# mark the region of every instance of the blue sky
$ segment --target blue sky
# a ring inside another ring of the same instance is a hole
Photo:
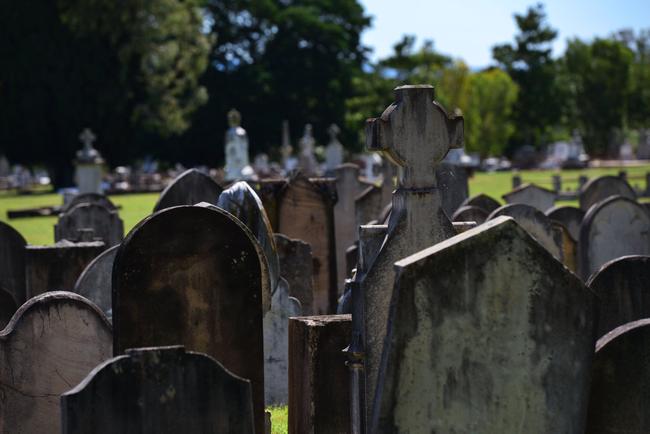
[[[373,27],[364,33],[363,42],[374,49],[373,59],[384,57],[391,53],[393,44],[406,32],[418,36],[418,46],[425,39],[433,39],[436,50],[465,60],[471,67],[484,67],[491,63],[491,47],[498,43],[512,41],[516,31],[513,14],[523,12],[536,1],[502,0],[360,0],[369,15],[373,16]],[[622,28],[632,28],[637,30],[650,27],[650,0],[545,0],[548,23],[560,32],[554,46],[554,55],[561,55],[568,39],[574,37],[590,39],[596,36],[605,36]]]

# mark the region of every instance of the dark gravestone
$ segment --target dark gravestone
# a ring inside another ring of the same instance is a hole
[[[457,222],[462,222],[473,221],[478,224],[482,224],[488,217],[488,213],[481,208],[474,206],[462,206],[455,211],[452,216],[452,221]]]
[[[441,191],[443,209],[450,218],[454,213],[469,196],[469,189],[467,172],[465,168],[455,165],[442,162],[436,168],[436,175],[438,187]]]
[[[309,434],[350,433],[350,390],[348,370],[345,364],[346,356],[343,350],[349,344],[351,336],[351,315],[329,315],[321,316],[290,318],[289,324],[289,434]]]
[[[264,427],[264,361],[262,320],[264,300],[270,298],[266,273],[257,242],[249,231],[238,219],[217,207],[181,206],[163,210],[148,217],[138,224],[127,236],[117,252],[113,269],[113,304],[114,354],[122,354],[126,349],[144,346],[184,345],[188,350],[204,352],[218,360],[229,370],[240,377],[249,379],[252,385],[256,432],[262,432]]]
[[[587,284],[598,297],[597,302],[597,336],[601,337],[616,328],[626,323],[650,317],[650,256],[626,256],[607,263],[596,273],[592,276]]]
[[[76,281],[73,292],[83,296],[95,303],[109,318],[112,317],[111,311],[112,307],[112,275],[113,265],[116,253],[119,246],[115,246],[102,253],[90,262]]]
[[[501,205],[498,201],[487,195],[482,193],[477,195],[470,197],[463,202],[460,206],[475,206],[481,208],[489,214],[501,206]]]
[[[206,202],[212,204],[216,204],[219,196],[223,190],[213,179],[195,169],[189,169],[181,174],[166,187],[161,194],[154,208],[154,212],[167,208],[182,205],[193,205],[202,202]]]
[[[629,255],[650,255],[650,215],[644,207],[633,200],[619,196],[614,196],[600,202],[589,209],[584,218],[581,226],[578,246],[579,268],[580,274],[584,282],[603,265],[613,259]]]
[[[620,326],[601,338],[597,343],[591,375],[591,381],[586,434],[618,434],[623,433],[638,434],[650,432],[650,413],[646,410],[650,400],[650,377],[647,372],[650,361],[650,319],[644,319]]]
[[[250,382],[233,375],[214,359],[204,354],[185,351],[182,346],[131,349],[126,351],[126,355],[115,357],[99,365],[77,386],[61,396],[62,420],[62,434],[141,434],[145,433],[168,434],[190,433],[213,434],[253,434],[253,415]]]
[[[593,295],[581,282],[511,219],[501,217],[397,262],[387,342],[382,357],[382,367],[370,432],[374,434],[391,433],[584,433],[589,375],[594,348]]]
[[[112,356],[110,325],[97,307],[84,298],[70,292],[50,292],[30,299],[17,311],[12,320],[0,334],[0,351],[2,358],[0,364],[0,431],[4,434],[24,434],[59,433],[61,412],[58,396],[80,381],[98,364]]]
[[[26,287],[27,299],[48,291],[59,290],[72,291],[78,278],[90,262],[105,250],[105,245],[102,241],[73,243],[66,240],[63,240],[53,245],[45,246],[26,246]]]
[[[503,195],[504,200],[509,204],[523,204],[531,206],[543,212],[554,206],[554,204],[556,197],[556,193],[533,184],[525,184]]]
[[[4,328],[9,322],[12,317],[17,310],[17,306],[14,299],[13,295],[0,287],[0,330]]]
[[[289,287],[289,295],[299,300],[301,304],[303,314],[307,314],[311,315],[313,312],[313,266],[311,246],[302,240],[292,239],[282,234],[275,233],[274,236],[280,263],[280,273],[283,278],[287,280]]]
[[[105,242],[107,247],[112,247],[120,243],[124,235],[124,229],[122,220],[120,219],[117,211],[112,211],[102,205],[94,203],[81,203],[66,211],[59,216],[58,222],[54,225],[55,241],[57,242],[63,240],[78,241],[79,234],[79,230],[84,229],[93,229],[93,239]]]
[[[89,203],[97,204],[103,206],[109,210],[113,211],[117,211],[117,208],[113,202],[106,196],[102,194],[96,193],[84,193],[75,196],[64,206],[62,212],[65,212],[80,204],[84,204]]]
[[[547,217],[562,224],[566,227],[573,239],[577,241],[579,238],[580,226],[586,212],[579,208],[568,206],[556,206],[546,211],[545,213]]]
[[[636,194],[630,185],[624,180],[615,176],[602,176],[589,181],[580,189],[579,198],[580,207],[584,212],[588,211],[591,206],[611,196],[617,195],[634,200],[636,199]]]
[[[27,243],[20,233],[12,227],[4,222],[0,222],[0,286],[10,293],[17,307],[26,301],[25,249]]]

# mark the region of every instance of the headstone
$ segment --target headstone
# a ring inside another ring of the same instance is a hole
[[[2,401],[0,408],[0,432],[9,434],[54,433],[60,432],[61,411],[58,396],[81,381],[96,365],[112,356],[110,324],[96,306],[76,294],[63,292],[51,292],[28,300],[17,312],[0,336],[0,349],[2,356],[0,367],[0,394]]]
[[[79,138],[84,145],[83,149],[77,152],[75,163],[76,168],[75,175],[75,180],[80,194],[89,193],[95,193],[102,194],[103,190],[102,185],[102,167],[104,160],[96,149],[93,148],[93,143],[97,138],[89,128],[85,128],[80,135]]]
[[[469,196],[469,191],[468,178],[466,169],[460,166],[447,163],[441,163],[436,169],[436,175],[438,188],[440,189],[443,203],[443,208],[445,212],[450,218],[454,213]]]
[[[193,205],[197,203],[204,202],[215,204],[223,190],[213,179],[195,169],[189,169],[181,174],[170,184],[165,189],[161,194],[154,208],[153,212],[159,211],[166,208],[182,205]]]
[[[340,128],[336,124],[332,124],[328,129],[328,133],[330,137],[330,141],[326,148],[325,153],[325,163],[327,172],[332,171],[343,163],[343,146],[340,142],[337,137],[340,132]]]
[[[12,296],[17,307],[26,301],[25,247],[27,243],[20,233],[11,226],[3,222],[0,222],[0,287],[4,289],[12,295]]]
[[[579,251],[579,270],[581,276],[585,281],[604,264],[613,259],[628,255],[650,255],[650,215],[644,207],[633,200],[618,196],[613,196],[598,203],[590,208],[583,220],[581,227],[578,245]]]
[[[351,315],[328,315],[320,316],[290,318],[289,323],[289,424],[289,434],[349,433],[350,423],[349,409],[350,405],[350,389],[344,349],[350,341],[351,333]]]
[[[289,122],[285,119],[282,124],[282,144],[280,150],[282,157],[282,161],[284,170],[288,172],[294,169],[297,163],[295,157],[292,157],[292,153],[293,149],[291,145],[289,126]]]
[[[302,307],[302,313],[310,315],[313,313],[313,263],[311,246],[307,243],[298,239],[292,239],[282,234],[275,233],[274,236],[280,263],[280,275],[288,282],[289,288],[289,295],[299,300]]]
[[[587,212],[591,206],[613,195],[617,195],[634,200],[636,199],[636,194],[627,182],[619,177],[613,176],[602,176],[591,180],[582,187],[579,194],[579,199],[580,207],[583,211]]]
[[[11,319],[14,314],[17,310],[17,306],[13,296],[10,292],[3,290],[5,289],[0,288],[0,330],[4,329]]]
[[[643,433],[650,432],[650,419],[645,409],[650,399],[650,380],[648,374],[650,347],[650,319],[643,319],[620,326],[598,340],[592,369],[586,433],[593,434]]]
[[[512,179],[512,189],[514,190],[518,188],[522,185],[522,180],[520,175],[518,174],[513,174]]]
[[[483,209],[488,215],[502,205],[499,202],[489,196],[482,193],[477,195],[470,197],[463,202],[460,206],[476,206]]]
[[[79,384],[61,396],[62,434],[125,434],[148,433],[164,434],[189,433],[214,434],[254,434],[250,382],[234,375],[214,359],[202,353],[188,352],[181,346],[166,347],[128,349],[125,354],[108,360],[98,366]]]
[[[81,203],[62,213],[54,227],[55,243],[62,240],[77,241],[80,229],[92,229],[95,240],[102,240],[108,248],[119,244],[123,238],[124,234],[123,222],[120,218],[117,211],[112,211],[102,205],[94,203]]]
[[[577,241],[579,238],[580,226],[584,217],[585,212],[579,208],[568,206],[557,206],[547,210],[545,213],[551,220],[559,222],[565,226],[573,239]]]
[[[552,179],[553,191],[557,194],[561,193],[562,191],[562,179],[560,175],[556,174],[552,175]]]
[[[271,308],[264,316],[263,324],[264,334],[264,349],[265,405],[286,405],[288,401],[288,370],[289,340],[288,336],[289,318],[301,315],[301,309],[300,302],[295,298],[289,296],[289,287],[286,280],[280,279],[272,298]]]
[[[90,300],[94,303],[106,314],[109,319],[112,318],[112,273],[115,256],[119,246],[116,245],[106,250],[90,262],[78,278],[72,291]]]
[[[333,209],[336,202],[336,195],[334,181],[330,184],[331,190],[312,182],[300,173],[289,180],[289,182],[280,193],[278,209],[278,226],[276,231],[292,238],[301,239],[311,245],[313,257],[313,276],[314,280],[313,295],[313,313],[318,314],[325,314],[334,310],[336,305],[337,287],[336,257],[334,223],[334,213]]]
[[[253,173],[249,161],[248,149],[249,145],[247,133],[241,126],[241,115],[237,110],[231,109],[227,114],[229,127],[225,135],[225,157],[226,161],[225,172],[225,180],[230,181],[248,178]]]
[[[504,200],[509,204],[523,204],[531,206],[543,212],[554,206],[556,198],[556,193],[533,184],[525,184],[503,195]]]
[[[106,208],[111,211],[117,211],[118,209],[112,201],[106,196],[102,194],[94,193],[84,193],[73,196],[70,201],[66,203],[62,211],[64,212],[69,210],[78,205],[84,203],[90,203],[102,205]]]
[[[474,221],[478,224],[481,224],[487,219],[488,215],[483,209],[476,206],[462,206],[455,211],[452,216],[452,221],[457,222]]]
[[[623,324],[650,317],[650,256],[633,255],[615,259],[607,263],[595,274],[591,277],[587,284],[597,296],[597,337],[601,337]]]
[[[312,128],[311,124],[306,124],[305,127],[303,136],[299,142],[300,151],[298,165],[302,173],[307,176],[312,176],[317,174],[318,170],[318,164],[315,157],[315,140],[312,134]]]
[[[346,272],[346,259],[345,254],[346,250],[357,238],[357,221],[355,221],[355,198],[359,193],[363,185],[359,181],[359,168],[356,164],[346,163],[335,168],[334,173],[336,177],[336,187],[338,200],[334,207],[337,272],[338,294],[342,293],[345,278],[347,277]]]
[[[354,198],[355,206],[355,219],[356,223],[354,227],[357,228],[361,225],[368,224],[370,221],[378,219],[381,212],[385,206],[383,199],[382,188],[375,185],[366,185],[366,187]]]
[[[389,323],[388,341],[382,356],[381,387],[377,388],[375,412],[369,432],[380,434],[416,432],[429,433],[584,433],[589,377],[595,339],[593,335],[593,295],[576,276],[568,271],[511,219],[502,217],[397,262],[395,289]]]
[[[393,196],[393,206],[384,241],[373,260],[363,272],[358,271],[355,279],[361,286],[364,317],[361,322],[362,330],[354,330],[363,337],[365,380],[365,397],[373,397],[385,338],[391,295],[395,276],[393,266],[397,260],[444,240],[454,235],[454,229],[443,209],[443,201],[437,185],[435,168],[445,156],[450,148],[461,147],[463,140],[463,117],[449,115],[434,99],[434,90],[432,86],[402,86],[395,89],[396,101],[384,111],[380,118],[367,120],[366,129],[366,145],[370,150],[387,152],[391,160],[400,165],[397,189]],[[371,403],[371,398],[365,401]]]
[[[182,206],[163,210],[148,217],[129,233],[117,252],[113,269],[112,293],[115,354],[122,354],[126,349],[144,346],[184,345],[188,350],[203,352],[220,361],[226,369],[243,378],[250,379],[252,386],[256,433],[264,430],[264,362],[262,320],[264,308],[270,300],[268,275],[259,245],[245,225],[228,213],[216,207]]]
[[[52,245],[39,246],[35,245],[26,246],[25,256],[26,266],[26,293],[27,299],[46,292],[60,290],[72,291],[78,278],[91,261],[106,249],[106,245],[100,241],[82,242],[74,243],[66,240],[62,240]]]

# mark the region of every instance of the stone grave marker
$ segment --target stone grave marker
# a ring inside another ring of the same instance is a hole
[[[220,361],[226,369],[241,377],[251,380],[256,432],[264,432],[264,364],[262,319],[264,311],[270,303],[270,292],[266,262],[255,238],[245,225],[232,215],[217,207],[179,206],[160,211],[144,219],[127,236],[117,251],[113,268],[112,293],[115,354],[122,354],[126,349],[144,346],[184,345],[188,350],[203,352]]]
[[[300,149],[298,159],[298,168],[307,176],[315,176],[318,172],[318,163],[315,156],[315,140],[313,136],[311,124],[306,124],[305,126],[303,135],[299,141],[299,147]]]
[[[76,153],[76,158],[74,162],[75,166],[75,181],[80,193],[96,193],[101,194],[103,190],[102,185],[102,174],[104,161],[99,152],[93,147],[93,143],[97,138],[89,128],[85,128],[79,136],[80,141],[84,144],[84,147]]]
[[[61,410],[58,396],[82,380],[97,364],[112,356],[110,325],[99,309],[83,297],[67,292],[50,292],[28,300],[16,313],[9,324],[0,334],[0,350],[2,354],[0,365],[0,394],[2,402],[0,406],[0,433],[9,434],[60,433]]]
[[[393,262],[454,235],[454,229],[443,209],[443,200],[437,187],[436,168],[450,149],[463,146],[463,119],[459,116],[450,116],[434,99],[434,90],[432,86],[400,86],[395,90],[396,102],[390,105],[379,118],[368,120],[366,126],[366,147],[374,151],[382,151],[401,168],[393,198],[393,206],[386,230],[385,240],[376,254],[368,255],[374,259],[361,271],[357,270],[356,280],[361,286],[364,317],[361,322],[363,330],[354,330],[363,337],[366,398],[374,395],[390,305],[390,294],[394,281]]]
[[[13,298],[16,306],[21,305],[26,299],[25,250],[27,243],[20,233],[12,227],[4,222],[0,222],[0,287],[6,290]]]
[[[75,283],[73,291],[74,292],[90,300],[98,306],[107,316],[110,320],[112,316],[112,273],[115,256],[119,246],[116,245],[106,250],[99,255],[88,264]]]
[[[164,189],[159,198],[154,208],[153,212],[174,206],[185,205],[192,205],[202,202],[207,202],[215,205],[219,196],[222,192],[223,188],[207,175],[202,173],[195,169],[189,169],[181,174]]]
[[[95,203],[81,203],[65,211],[59,216],[58,221],[54,227],[54,234],[55,242],[63,240],[76,241],[78,237],[78,230],[89,228],[93,230],[94,239],[103,241],[107,247],[112,247],[120,243],[124,235],[124,231],[123,222],[120,218],[117,211],[112,211],[102,205]]]
[[[589,381],[594,344],[593,294],[571,273],[510,218],[500,217],[397,262],[395,287],[392,293],[393,302],[389,319],[388,342],[383,352],[380,378],[370,432],[378,434],[419,432],[424,433],[584,433]]]
[[[436,167],[436,174],[438,189],[440,187],[443,204],[443,208],[445,212],[450,218],[454,213],[469,196],[469,191],[468,178],[466,169],[460,166],[443,162]]]
[[[584,217],[581,227],[578,245],[579,269],[581,276],[585,281],[604,264],[613,259],[629,255],[650,255],[650,215],[644,207],[631,199],[619,196],[612,196],[591,207]]]
[[[580,208],[586,212],[595,204],[613,195],[617,195],[634,200],[636,199],[636,194],[630,185],[622,178],[608,175],[599,177],[588,181],[580,190],[579,195],[579,200]]]
[[[251,383],[234,375],[217,361],[205,354],[187,351],[181,346],[162,347],[130,349],[125,354],[108,360],[98,366],[78,385],[61,396],[62,434],[137,434],[146,433],[167,434],[190,433],[213,434],[254,434]]]
[[[292,239],[282,234],[275,233],[274,236],[280,263],[280,275],[288,282],[289,288],[289,295],[299,300],[301,305],[303,314],[307,314],[311,315],[313,311],[313,264],[311,246],[302,240]]]
[[[382,188],[371,184],[370,185],[366,184],[365,188],[355,197],[355,229],[370,222],[379,218],[381,212],[386,204],[383,203],[384,197]]]
[[[110,210],[111,211],[117,211],[118,209],[114,203],[104,194],[92,193],[84,193],[73,196],[68,203],[64,205],[62,211],[65,212],[71,209],[77,205],[84,203],[91,203],[101,205]]]
[[[336,193],[332,182],[332,191],[322,185],[318,185],[312,182],[300,172],[289,180],[280,193],[278,204],[278,226],[276,232],[281,233],[289,237],[303,240],[311,245],[313,257],[313,313],[318,314],[324,314],[336,309],[337,287],[336,254],[334,224],[334,213],[333,209],[336,202]]]
[[[336,177],[336,187],[338,200],[334,207],[336,255],[337,265],[337,274],[338,292],[341,293],[344,285],[344,281],[346,277],[346,260],[345,253],[347,248],[357,240],[357,223],[355,219],[355,198],[360,192],[363,185],[359,181],[359,168],[356,164],[346,163],[335,168],[334,173]]]
[[[592,275],[587,284],[598,297],[597,302],[597,337],[601,337],[623,324],[650,317],[650,256],[632,255],[615,259],[605,264],[596,274]]]
[[[579,208],[568,206],[557,206],[549,209],[545,212],[547,217],[562,224],[566,227],[573,239],[577,241],[579,238],[580,226],[586,212]]]
[[[5,289],[0,288],[0,330],[4,328],[9,322],[16,311],[17,307],[13,296],[10,292],[3,290]]]
[[[328,133],[330,137],[330,141],[326,147],[325,152],[325,163],[326,171],[329,172],[334,171],[339,166],[343,164],[344,151],[343,146],[340,142],[337,137],[340,132],[340,128],[336,124],[332,124],[328,129]]]
[[[247,133],[245,129],[241,127],[241,113],[235,109],[231,109],[227,115],[229,127],[225,135],[225,157],[226,161],[225,172],[225,180],[230,181],[251,177],[249,176],[253,174],[249,159],[249,143]],[[201,198],[203,199],[193,202],[196,203],[204,201],[212,204],[215,199]],[[190,205],[194,203],[177,203],[176,205],[186,204]]]
[[[650,361],[650,319],[643,319],[619,326],[598,340],[592,369],[586,433],[593,434],[643,433],[650,432],[650,417],[645,409],[650,399],[650,381],[647,368]]]
[[[477,224],[481,224],[487,219],[488,215],[485,210],[477,206],[462,206],[455,211],[452,216],[452,221],[456,222],[475,221]]]
[[[502,205],[499,202],[491,197],[482,193],[468,198],[461,204],[461,207],[466,206],[475,206],[480,208],[484,210],[488,215]]]
[[[514,189],[510,192],[503,195],[503,199],[509,204],[523,204],[531,206],[543,212],[553,207],[557,196],[555,192],[538,186],[536,185],[528,183]]]
[[[32,245],[27,246],[25,251],[26,257],[26,291],[27,299],[48,291],[62,290],[72,291],[78,278],[90,262],[107,248],[103,241],[85,241],[74,243],[63,239],[53,245],[40,246]]]

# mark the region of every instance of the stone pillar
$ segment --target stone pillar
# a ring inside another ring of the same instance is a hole
[[[512,188],[513,190],[521,186],[522,182],[521,176],[517,173],[514,173],[512,177]]]

